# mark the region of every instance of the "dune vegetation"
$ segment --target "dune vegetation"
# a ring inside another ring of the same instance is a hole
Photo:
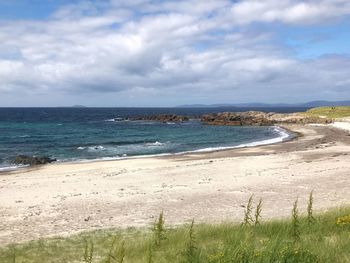
[[[337,118],[341,118],[350,117],[350,106],[338,106],[334,107],[320,107],[314,108],[307,110],[305,114],[309,115],[310,116],[329,118],[333,118],[331,119]]]
[[[114,262],[143,262],[147,263],[156,262],[203,262],[213,263],[236,262],[313,262],[350,262],[350,208],[339,208],[320,214],[313,214],[313,200],[311,192],[307,210],[301,213],[298,208],[298,199],[293,205],[290,219],[262,221],[261,214],[264,205],[262,200],[254,201],[252,196],[245,207],[245,213],[241,223],[203,224],[197,224],[193,221],[183,226],[173,228],[167,227],[163,211],[150,229],[102,230],[83,233],[66,238],[52,238],[29,242],[24,244],[12,245],[0,248],[0,263],[15,262],[89,262],[109,263]]]

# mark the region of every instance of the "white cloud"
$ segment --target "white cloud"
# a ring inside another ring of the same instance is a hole
[[[143,103],[147,100],[159,105],[170,93],[173,99],[182,99],[187,96],[195,102],[196,97],[229,101],[234,93],[234,100],[256,100],[277,94],[286,99],[295,96],[296,92],[303,88],[303,95],[312,97],[318,89],[326,89],[335,99],[345,88],[332,89],[332,83],[347,83],[350,70],[348,57],[323,58],[307,61],[300,61],[287,53],[286,48],[276,41],[274,32],[254,30],[249,24],[253,22],[276,22],[298,24],[324,22],[328,19],[338,18],[348,13],[349,5],[346,1],[310,1],[304,2],[271,0],[232,2],[223,0],[203,2],[198,0],[186,1],[161,1],[133,0],[135,1],[111,1],[110,5],[87,1],[79,5],[70,5],[57,10],[50,19],[43,21],[4,21],[0,24],[0,92],[13,95],[24,93],[31,96],[57,94],[58,97],[118,92],[127,98],[129,94],[133,101],[126,102],[120,99],[121,103]],[[5,99],[0,98],[0,103],[5,103]],[[163,98],[153,98],[157,94]],[[112,104],[113,99],[106,95]],[[139,93],[141,98],[135,99]]]
[[[233,20],[240,24],[245,24],[253,22],[280,22],[294,24],[310,24],[324,22],[326,20],[339,18],[350,14],[350,2],[346,0],[301,1],[285,0],[267,0],[263,1],[251,0],[243,1],[234,4],[231,8],[231,14]]]

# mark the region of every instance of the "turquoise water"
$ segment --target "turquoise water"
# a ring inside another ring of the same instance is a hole
[[[193,116],[213,111],[214,109],[158,109],[128,109],[58,108],[16,108],[8,109],[2,108],[0,112],[0,168],[13,166],[11,163],[15,156],[22,154],[34,156],[47,156],[58,159],[58,161],[71,161],[99,159],[109,159],[148,155],[170,154],[193,151],[202,151],[232,147],[239,147],[280,141],[287,138],[285,131],[272,127],[248,127],[214,126],[203,125],[197,120],[181,123],[165,123],[142,121],[114,121],[113,119],[118,117],[122,119],[132,116],[137,116],[150,114],[169,113],[185,114]]]

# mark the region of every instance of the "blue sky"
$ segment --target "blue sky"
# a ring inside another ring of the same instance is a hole
[[[300,1],[292,0],[240,1],[218,0],[186,0],[181,1],[129,0],[72,1],[64,0],[0,0],[0,106],[67,106],[77,104],[92,106],[171,106],[185,104],[240,103],[244,102],[293,103],[315,100],[345,100],[350,98],[350,2],[346,0],[317,0]]]
[[[0,17],[2,20],[11,19],[15,20],[18,19],[46,19],[56,10],[62,6],[73,3],[78,1],[70,0],[44,0],[46,1],[38,0],[0,0]]]

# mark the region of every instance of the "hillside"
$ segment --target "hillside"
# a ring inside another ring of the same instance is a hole
[[[315,116],[327,118],[343,118],[350,117],[350,106],[338,106],[336,107],[319,107],[310,109],[306,111],[306,114],[310,116]]]

